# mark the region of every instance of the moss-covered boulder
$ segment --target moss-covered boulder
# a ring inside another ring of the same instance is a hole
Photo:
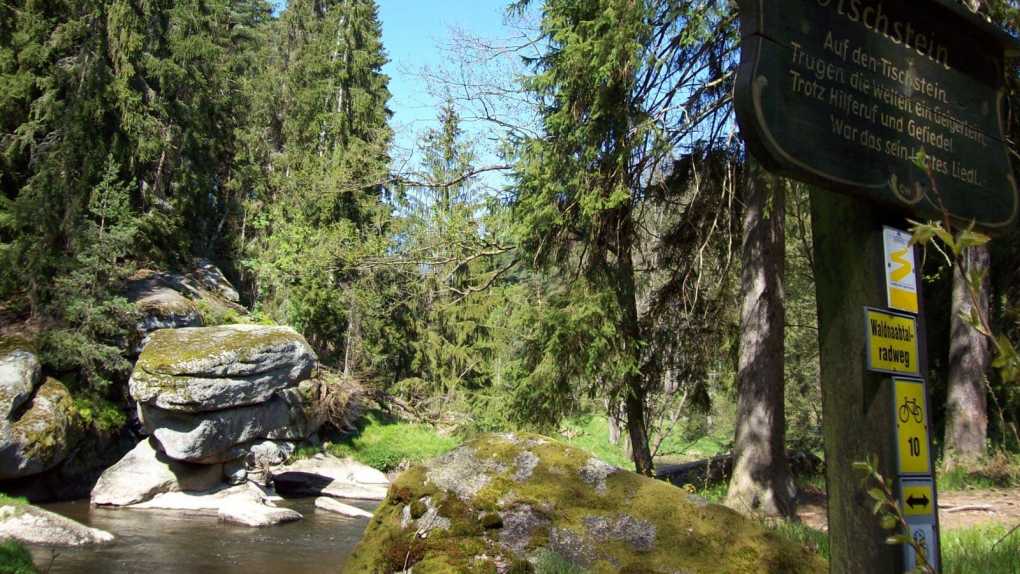
[[[719,505],[708,504],[667,483],[614,468],[583,451],[535,434],[486,435],[422,466],[413,467],[395,479],[387,498],[376,512],[361,542],[343,568],[346,573],[392,573],[412,569],[415,574],[438,572],[533,572],[540,557],[554,556],[591,572],[674,573],[821,573],[828,570],[823,561],[807,549],[782,540],[757,523]]]
[[[136,401],[165,410],[181,412],[203,412],[264,403],[279,391],[295,386],[311,376],[317,361],[316,355],[302,336],[289,327],[240,324],[201,328],[166,329],[153,333],[136,364],[130,380],[130,394]]]
[[[30,401],[9,425],[4,434],[0,436],[0,480],[13,479],[37,474],[53,468],[64,460],[72,447],[75,437],[75,412],[72,398],[66,387],[57,380],[50,378],[43,383]]]

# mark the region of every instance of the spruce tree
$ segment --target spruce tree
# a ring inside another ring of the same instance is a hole
[[[638,201],[640,181],[632,163],[644,137],[653,135],[640,128],[644,118],[632,98],[644,50],[651,40],[650,10],[644,1],[604,0],[589,2],[550,0],[543,5],[542,32],[550,47],[537,64],[538,74],[528,80],[529,87],[549,102],[542,112],[545,134],[525,143],[517,170],[515,214],[521,246],[529,259],[548,271],[558,286],[549,295],[549,308],[530,354],[524,397],[533,407],[546,402],[559,411],[565,389],[602,380],[610,387],[604,391],[623,398],[633,461],[638,472],[649,475],[653,471],[645,411],[647,389],[640,372],[642,337],[638,314],[634,252],[636,232],[634,214]]]

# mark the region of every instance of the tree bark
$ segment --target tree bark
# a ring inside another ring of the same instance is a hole
[[[726,502],[731,507],[741,512],[783,516],[790,516],[794,512],[796,491],[785,455],[784,352],[784,274],[785,270],[784,193],[778,181],[753,164],[746,191],[742,249],[741,328],[737,381],[738,389],[737,423],[734,451],[734,467]]]
[[[952,307],[947,406],[947,422],[945,434],[946,461],[948,466],[976,460],[985,454],[988,422],[985,376],[990,362],[990,349],[988,339],[972,327],[962,317],[971,315],[974,305],[969,289],[967,275],[971,273],[982,273],[988,269],[990,258],[987,247],[983,246],[965,250],[960,265],[956,265],[953,275]],[[978,312],[984,316],[988,311],[988,281],[986,276],[978,293]]]
[[[621,313],[621,329],[630,352],[633,356],[632,369],[624,378],[622,389],[624,396],[624,409],[632,459],[637,473],[649,476],[654,475],[654,468],[649,442],[649,435],[646,417],[646,407],[647,391],[644,384],[644,378],[639,371],[641,331],[637,309],[637,294],[632,250],[634,241],[634,221],[628,208],[619,218],[616,270],[616,296]]]
[[[877,456],[880,474],[891,479],[895,476],[894,428],[890,411],[893,400],[892,386],[886,376],[866,372],[864,356],[866,345],[863,311],[864,306],[881,307],[886,305],[882,267],[883,255],[881,232],[883,223],[901,227],[905,223],[887,209],[859,199],[815,189],[811,193],[811,215],[817,301],[821,388],[823,408],[828,523],[830,550],[830,572],[834,574],[895,573],[900,561],[901,547],[886,544],[887,532],[882,529],[873,511],[874,503],[853,464]],[[927,368],[922,354],[922,373]]]

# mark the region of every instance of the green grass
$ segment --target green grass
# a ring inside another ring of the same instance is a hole
[[[633,465],[623,446],[623,438],[618,445],[609,442],[609,420],[603,415],[583,415],[565,421],[556,437],[573,446],[580,448],[609,463],[620,468],[631,469]],[[694,441],[686,441],[678,434],[673,434],[665,439],[659,447],[659,452],[664,454],[656,458],[660,462],[667,460],[671,462],[696,460],[715,456],[727,450],[727,445],[723,440],[710,436],[702,437]]]
[[[993,525],[965,529],[951,530],[943,534],[942,539],[943,574],[1013,574],[1020,573],[1020,531],[1016,532],[996,547],[992,546],[1008,532],[1007,526]],[[806,546],[829,560],[829,542],[826,533],[811,528],[800,523],[779,521],[768,526],[776,534],[790,541]]]
[[[800,545],[804,546],[821,555],[824,559],[828,560],[830,555],[829,541],[827,533],[810,527],[802,523],[782,520],[770,524],[766,527],[779,536]]]
[[[20,543],[12,540],[0,541],[0,574],[35,574],[37,571],[32,561],[31,553]]]
[[[944,533],[941,541],[944,566],[943,574],[1014,574],[1020,571],[1020,531],[1014,533],[995,548],[992,547],[1008,532],[1007,526],[995,525],[948,531]]]
[[[397,468],[403,462],[417,463],[444,454],[460,444],[461,440],[456,437],[440,435],[425,425],[388,421],[379,413],[371,412],[364,418],[359,432],[341,442],[327,447],[330,453],[340,457],[349,457],[385,472]]]
[[[561,432],[555,437],[566,443],[589,452],[596,457],[619,468],[632,469],[633,465],[621,445],[610,443],[609,438],[609,429],[608,420],[601,416],[584,416],[574,418],[564,422],[561,428]]]

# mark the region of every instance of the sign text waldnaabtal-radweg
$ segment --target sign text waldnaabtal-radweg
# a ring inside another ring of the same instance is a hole
[[[1005,140],[1007,114],[1002,60],[1014,44],[1010,38],[952,0],[741,0],[742,59],[736,92],[736,109],[743,136],[754,154],[770,171],[896,207],[916,217],[941,219],[943,206],[958,222],[976,222],[984,231],[995,231],[1015,223],[1020,205]],[[914,163],[922,148],[939,193],[932,192],[927,174]]]

